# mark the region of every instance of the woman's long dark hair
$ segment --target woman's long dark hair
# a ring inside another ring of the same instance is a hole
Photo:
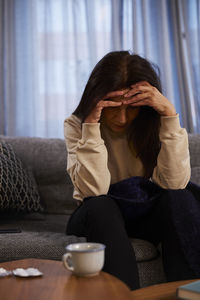
[[[135,54],[131,54],[127,51],[117,51],[115,52],[111,52],[104,56],[96,65],[91,74],[87,83],[80,102],[73,114],[80,118],[83,122],[94,108],[98,102],[100,100],[109,92],[125,88],[129,88],[131,85],[141,81],[147,81],[161,92],[161,85],[158,73],[159,69],[147,60]],[[134,148],[138,156],[141,160],[144,166],[145,172],[145,177],[150,177],[157,162],[157,158],[160,148],[159,132],[160,126],[160,116],[153,108],[146,106],[140,108],[140,111],[138,115],[133,121],[128,130],[128,140],[130,148]]]

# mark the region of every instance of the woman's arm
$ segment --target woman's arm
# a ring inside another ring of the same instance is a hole
[[[181,189],[185,188],[190,178],[191,171],[190,164],[190,160],[188,144],[188,136],[186,130],[180,127],[179,117],[176,113],[175,108],[172,103],[155,88],[147,82],[139,82],[132,86],[128,93],[124,96],[131,99],[124,101],[125,104],[129,104],[132,106],[150,106],[160,114],[161,118],[161,125],[160,134],[161,148],[157,160],[157,165],[153,172],[152,180],[162,187],[168,189]]]
[[[108,156],[106,147],[100,133],[100,123],[83,123],[81,129],[81,122],[76,116],[72,115],[71,117],[65,120],[64,125],[64,132],[67,150],[68,151],[67,166],[67,170],[70,176],[75,189],[75,193],[77,199],[81,200],[86,197],[90,196],[94,196],[103,194],[107,194],[110,184],[111,177],[107,166]]]
[[[158,156],[157,161],[157,165],[154,169],[152,179],[157,184],[166,189],[184,189],[189,181],[191,176],[190,159],[188,141],[188,136],[186,130],[180,127],[179,118],[178,114],[177,116],[165,117],[161,117],[161,126],[160,133],[161,149]]]

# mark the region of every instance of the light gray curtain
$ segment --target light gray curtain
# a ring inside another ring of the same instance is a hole
[[[180,97],[179,96],[180,102],[181,112],[183,123],[189,132],[200,132],[200,1],[194,1],[178,0],[171,2],[172,4],[174,35],[176,59],[178,74],[178,81]]]
[[[58,0],[0,0],[0,133],[10,135],[36,136],[47,137],[63,137],[63,120],[72,113],[79,101],[90,72],[99,59],[109,51],[118,50],[129,50],[145,57],[160,67],[163,92],[174,104],[180,116],[181,124],[190,132],[200,132],[200,91],[199,76],[200,68],[199,39],[200,35],[199,6],[199,0]]]
[[[14,7],[14,0],[12,1],[1,0],[0,3],[0,133],[5,135],[10,133],[13,134],[15,133],[16,116],[16,99],[15,95],[16,91],[16,80],[15,82],[16,74],[16,55],[15,34],[14,30],[15,26]]]
[[[4,74],[4,70],[3,72],[4,66],[4,44],[2,43],[0,43],[0,132],[4,134],[4,126],[5,122],[4,115],[5,108],[4,99],[4,80],[2,75]],[[3,2],[0,2],[0,31],[1,41],[3,42],[4,23],[3,20],[3,10],[4,12],[3,6]]]
[[[123,18],[124,22],[123,35],[123,49],[130,49],[148,59],[152,62],[158,65],[160,69],[163,88],[163,92],[177,108],[178,112],[180,109],[175,93],[176,85],[174,78],[176,74],[174,66],[176,63],[174,57],[173,39],[172,35],[171,22],[172,17],[169,13],[169,1],[162,1],[158,0],[150,1],[141,0],[141,1],[136,0],[124,1],[124,11]],[[125,16],[128,16],[129,21],[128,25]]]

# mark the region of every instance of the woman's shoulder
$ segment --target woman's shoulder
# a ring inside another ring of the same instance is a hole
[[[72,115],[64,120],[64,135],[67,139],[71,137],[74,138],[80,138],[81,134],[81,119],[80,119],[76,116],[72,114]]]

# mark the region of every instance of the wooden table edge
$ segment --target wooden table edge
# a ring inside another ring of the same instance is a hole
[[[182,280],[178,281],[155,284],[150,286],[135,290],[131,292],[132,296],[133,299],[140,300],[172,300],[177,299],[176,296],[176,291],[178,287],[183,285],[186,284],[199,280],[200,279],[191,279],[189,280]]]

